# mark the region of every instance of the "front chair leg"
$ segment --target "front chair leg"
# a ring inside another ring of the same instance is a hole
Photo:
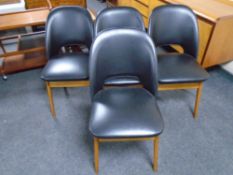
[[[98,138],[94,137],[94,162],[95,170],[96,174],[98,174],[99,168],[99,143]]]
[[[51,113],[54,119],[56,116],[56,115],[54,107],[53,95],[51,87],[49,86],[49,82],[46,82],[46,86],[49,99],[50,109]]]
[[[154,171],[158,171],[158,154],[159,150],[158,152],[159,148],[159,136],[158,136],[154,138],[154,158],[153,167]]]
[[[195,103],[194,112],[193,114],[195,119],[199,118],[198,117],[198,113],[199,105],[201,97],[203,87],[203,83],[200,83],[200,84],[197,90],[196,95],[196,99]]]

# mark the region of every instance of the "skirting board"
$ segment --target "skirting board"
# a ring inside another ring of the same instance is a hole
[[[221,67],[228,72],[233,75],[233,61],[230,62],[225,64],[222,64]]]

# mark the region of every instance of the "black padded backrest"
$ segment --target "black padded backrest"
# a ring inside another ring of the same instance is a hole
[[[134,76],[138,77],[144,88],[150,92],[155,95],[157,90],[157,62],[156,51],[153,42],[147,33],[136,30],[128,29],[115,29],[103,32],[97,36],[93,44],[90,52],[89,75],[90,75],[91,93],[92,97],[100,90],[103,88],[105,80],[108,78],[118,76]]]
[[[197,57],[198,51],[198,27],[197,20],[195,15],[191,9],[185,6],[181,5],[164,5],[166,6],[161,6],[154,9],[150,17],[149,28],[149,34],[152,38],[156,46],[163,46],[167,45],[176,44],[180,45],[184,50],[185,53],[191,55],[195,57]]]
[[[91,17],[88,11],[85,9],[78,6],[62,6],[64,7],[59,7],[54,9],[49,15],[47,20],[46,29],[46,51],[47,57],[48,59],[59,54],[61,47],[68,45],[82,44],[89,48],[91,47],[93,35],[93,22]]]
[[[145,28],[143,20],[141,15],[136,9],[129,7],[114,7],[112,8],[107,8],[100,12],[97,17],[96,19],[95,28],[95,36],[97,36],[97,34],[104,30],[110,29],[125,28],[129,28],[145,31]]]

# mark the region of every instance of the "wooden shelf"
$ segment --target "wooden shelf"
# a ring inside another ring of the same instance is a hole
[[[3,68],[0,68],[0,72],[4,73],[9,73],[38,67],[43,66],[47,61],[45,57],[45,50],[44,46],[45,40],[45,34],[40,32],[29,34],[20,34],[12,36],[0,37],[0,44],[3,45],[2,41],[12,39],[16,39],[18,46],[16,51],[7,52],[7,50],[3,49],[4,53],[0,55],[0,57],[4,59],[4,63]],[[44,25],[47,19],[47,17],[50,11],[49,7],[47,8],[41,8],[37,9],[29,10],[13,13],[1,14],[0,17],[0,31],[12,30],[14,29],[23,28],[29,26],[33,26]]]
[[[39,9],[29,10],[21,12],[4,14],[0,14],[0,31],[3,30],[7,30],[19,28],[29,26],[43,25],[47,19],[47,17],[50,11],[48,8],[43,8]]]
[[[45,43],[45,33],[39,33],[37,34],[33,34],[22,36],[19,38],[18,49],[20,51],[27,50],[40,47],[44,47]]]

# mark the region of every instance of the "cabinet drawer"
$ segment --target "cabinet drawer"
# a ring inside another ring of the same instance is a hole
[[[135,0],[132,1],[132,6],[137,9],[140,13],[146,17],[148,17],[149,8],[141,3]]]

